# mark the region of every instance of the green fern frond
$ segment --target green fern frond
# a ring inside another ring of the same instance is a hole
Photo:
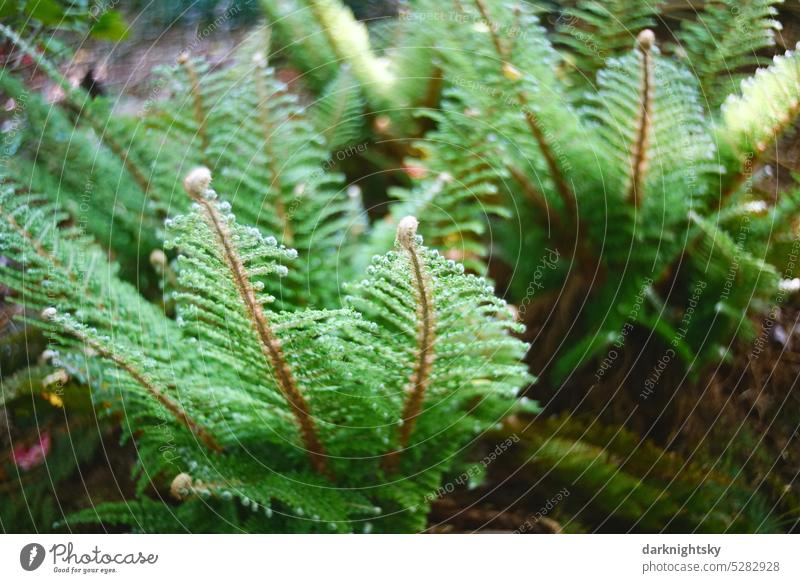
[[[746,317],[747,313],[764,309],[777,293],[780,278],[774,266],[765,262],[762,247],[756,256],[748,251],[749,227],[746,223],[738,232],[729,233],[722,230],[710,220],[693,213],[690,218],[697,233],[690,261],[692,281],[702,285],[702,302],[698,302],[697,313],[692,319],[685,340],[691,344],[702,358],[711,359],[726,357],[729,349],[728,342],[731,337],[740,336],[745,338],[752,337],[754,330],[752,322]]]
[[[543,476],[546,486],[566,484],[569,494],[556,510],[558,519],[570,531],[578,521],[593,524],[598,531],[687,532],[770,532],[776,519],[759,512],[763,496],[744,482],[739,472],[729,475],[720,468],[714,470],[661,447],[626,428],[607,425],[582,417],[561,415],[523,427],[520,422],[511,423],[509,429],[521,438],[518,450],[519,459],[531,460],[532,470]]]
[[[334,152],[349,145],[355,144],[364,139],[364,108],[365,104],[361,95],[359,86],[346,68],[342,68],[336,78],[327,85],[319,99],[315,101],[310,112],[317,130],[322,136],[325,148],[329,151]]]
[[[655,17],[659,12],[663,1],[634,0],[614,0],[601,2],[593,0],[580,0],[576,5],[566,7],[556,20],[556,33],[555,42],[571,50],[572,66],[576,69],[573,83],[580,87],[591,86],[598,71],[606,67],[609,61],[626,53],[636,37],[642,30],[653,27],[655,23]]]
[[[282,307],[301,307],[307,305],[336,306],[338,293],[337,281],[326,274],[328,266],[339,264],[342,279],[350,278],[350,247],[356,238],[346,236],[363,230],[362,208],[359,203],[342,185],[342,176],[331,170],[335,154],[328,152],[323,144],[328,128],[318,132],[313,123],[314,113],[306,110],[269,67],[263,50],[254,49],[260,36],[256,35],[239,50],[235,66],[223,72],[210,71],[205,62],[185,56],[180,70],[170,71],[172,100],[165,102],[149,123],[173,152],[158,163],[165,175],[185,174],[189,165],[205,164],[214,171],[219,187],[230,194],[233,211],[246,223],[257,226],[263,233],[277,236],[281,242],[297,250],[300,256],[285,282],[271,290]]]
[[[696,83],[689,73],[659,54],[650,31],[641,32],[638,48],[624,57],[610,61],[610,66],[598,73],[599,91],[585,111],[592,123],[591,127],[605,146],[596,152],[600,158],[606,197],[614,201],[607,212],[615,213],[612,219],[616,226],[613,232],[592,233],[596,238],[606,242],[609,257],[623,258],[632,238],[659,240],[666,236],[679,235],[675,231],[681,224],[685,225],[688,211],[707,204],[707,177],[718,171],[713,163],[715,151],[707,123],[702,114]],[[660,251],[661,261],[671,260],[676,245],[681,246],[684,240],[676,236],[674,241]],[[600,201],[586,200],[587,223],[590,229],[596,228],[589,218],[601,210],[593,205]]]
[[[693,69],[701,84],[704,99],[712,109],[718,107],[728,95],[736,91],[747,70],[762,64],[764,59],[758,55],[763,48],[774,45],[775,30],[781,30],[781,24],[774,19],[778,13],[776,6],[784,0],[714,0],[703,2],[703,9],[696,18],[684,20],[676,35],[685,54],[687,65]]]
[[[41,96],[26,89],[22,83],[7,72],[0,72],[0,89],[18,104],[19,112],[17,134],[21,143],[2,169],[5,174],[30,190],[41,193],[69,212],[75,222],[104,245],[129,257],[138,251],[146,256],[157,244],[158,222],[158,198],[143,191],[118,155],[109,149],[92,127],[78,125],[58,106],[46,103]]]
[[[273,32],[275,52],[270,58],[285,58],[301,72],[312,88],[319,90],[332,81],[337,75],[339,60],[317,20],[313,16],[306,0],[261,0],[260,4],[267,16],[267,24]]]
[[[483,272],[486,253],[484,237],[488,217],[510,218],[510,214],[502,203],[499,187],[508,176],[505,167],[497,165],[497,137],[492,135],[489,128],[483,128],[487,133],[470,131],[470,121],[461,114],[448,108],[440,112],[427,112],[427,117],[437,122],[437,128],[415,144],[422,158],[406,160],[407,167],[416,175],[413,188],[391,188],[390,193],[396,200],[389,216],[374,226],[370,236],[370,249],[374,253],[391,245],[400,218],[409,215],[427,217],[421,231],[434,245],[451,250],[452,257],[457,258],[474,271]]]
[[[519,331],[504,303],[492,295],[492,288],[481,278],[463,274],[463,268],[422,246],[416,232],[417,221],[408,216],[398,224],[397,250],[377,259],[368,270],[370,277],[352,287],[348,303],[379,327],[379,345],[399,357],[387,363],[387,374],[394,388],[407,387],[392,396],[403,408],[397,436],[392,440],[397,454],[417,460],[432,453],[427,450],[445,434],[457,429],[441,427],[435,420],[448,412],[462,419],[464,435],[477,433],[505,413],[519,386],[532,380],[517,363],[525,351],[525,345],[507,335],[510,331]],[[464,444],[454,438],[446,450],[452,454]],[[481,364],[488,356],[495,364],[490,370]]]
[[[742,82],[740,94],[731,95],[722,106],[722,120],[719,130],[721,136],[734,150],[740,161],[749,157],[758,157],[768,148],[789,128],[800,113],[800,52],[790,51],[784,55],[775,57],[772,64],[767,68],[758,70],[754,76]]]

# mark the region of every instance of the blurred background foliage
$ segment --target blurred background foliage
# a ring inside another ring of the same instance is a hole
[[[800,522],[800,451],[798,444],[800,396],[795,383],[800,375],[800,311],[794,298],[778,309],[775,321],[766,329],[762,319],[754,319],[755,333],[767,337],[766,348],[756,364],[747,359],[753,344],[744,340],[733,344],[730,360],[689,379],[672,363],[662,373],[664,391],[645,401],[639,398],[641,379],[647,376],[666,346],[649,335],[634,335],[623,349],[619,367],[598,385],[580,375],[562,387],[541,382],[529,394],[544,405],[544,413],[510,418],[474,452],[476,461],[500,438],[519,437],[509,454],[502,456],[474,480],[454,489],[435,503],[429,527],[433,531],[518,530],[527,523],[527,532],[792,532]],[[0,371],[3,381],[0,402],[0,529],[19,533],[66,529],[60,521],[69,512],[102,502],[124,499],[133,490],[130,473],[135,457],[130,445],[121,446],[113,418],[99,419],[84,387],[47,367],[46,344],[37,331],[18,323],[19,306],[3,301],[6,291],[0,281]],[[153,95],[153,67],[172,64],[179,50],[190,45],[216,69],[230,65],[232,52],[258,20],[274,19],[283,2],[204,0],[107,2],[42,0],[0,2],[0,19],[49,57],[63,63],[63,74],[72,81],[93,89],[119,116],[132,115]],[[379,144],[335,161],[334,167],[362,190],[368,210],[381,215],[391,189],[412,187],[416,169],[405,164],[409,154],[419,153],[405,141],[383,140],[392,131],[385,116],[371,115],[368,124],[344,141]],[[764,191],[794,187],[793,173],[800,171],[800,139],[789,133],[767,157],[768,170],[756,177]],[[356,18],[367,21],[377,53],[389,44],[404,1],[348,0]],[[308,55],[287,52],[276,55],[279,76],[293,88],[298,77],[317,89],[338,82],[331,70],[313,68],[312,59],[329,57],[314,54],[313,46]],[[4,69],[16,73],[43,95],[41,115],[46,115],[51,83],[7,38],[0,47]],[[765,61],[800,40],[800,8],[787,2],[775,17],[785,25],[774,46],[759,51]],[[663,1],[658,21],[645,18],[660,36],[696,16],[685,2]],[[542,22],[568,45],[560,14],[578,14],[575,2],[544,2]],[[127,275],[151,298],[161,297],[154,269],[142,258]],[[525,292],[514,287],[509,265],[494,260],[487,271],[514,304]],[[14,105],[7,102],[2,117],[5,136],[13,136]],[[277,27],[278,46],[289,46],[304,33],[298,28],[288,36]],[[589,58],[574,63],[579,70],[592,75],[597,67]],[[414,120],[412,139],[431,127],[427,120]],[[16,154],[14,141],[3,139],[7,156]],[[755,69],[756,61],[742,66],[747,73]],[[569,493],[552,502],[559,491]]]

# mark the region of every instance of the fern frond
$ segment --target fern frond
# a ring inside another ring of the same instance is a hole
[[[722,140],[726,141],[734,150],[740,164],[744,164],[743,160],[749,157],[756,158],[765,152],[768,147],[790,127],[800,113],[800,53],[796,50],[774,58],[773,63],[767,68],[758,70],[754,76],[742,82],[740,94],[730,96],[722,106],[722,120],[719,130]]]
[[[364,24],[356,21],[350,9],[337,0],[307,0],[308,8],[316,20],[338,60],[351,66],[353,75],[359,82],[365,95],[369,98],[374,108],[390,106],[394,103],[394,89],[395,79],[386,62],[377,57],[371,49],[368,32]]]
[[[702,114],[696,84],[689,74],[658,53],[651,30],[640,34],[639,48],[620,59],[611,61],[609,67],[598,73],[599,91],[585,111],[592,128],[605,145],[596,153],[602,162],[604,194],[616,203],[607,206],[617,227],[610,233],[591,233],[608,244],[608,255],[622,257],[622,248],[628,249],[632,237],[657,241],[672,236],[678,225],[685,224],[689,209],[707,204],[709,177],[719,170],[713,163],[715,151],[707,123]],[[601,201],[586,199],[585,209],[589,230],[595,229],[590,217],[601,211],[594,204]],[[660,261],[669,261],[681,239],[677,238],[660,253]]]
[[[231,207],[243,221],[256,226],[266,235],[277,235],[281,242],[296,249],[300,256],[286,280],[278,284],[267,282],[282,308],[301,307],[309,304],[335,307],[339,288],[324,270],[333,263],[340,263],[343,279],[350,276],[350,246],[355,239],[345,236],[362,228],[361,208],[342,185],[342,176],[331,171],[333,155],[322,146],[323,138],[312,123],[313,117],[275,76],[263,51],[253,49],[255,38],[240,49],[234,67],[224,72],[210,71],[207,64],[195,59],[186,59],[194,71],[195,81],[183,71],[171,71],[174,99],[165,104],[151,122],[163,141],[179,143],[171,149],[181,151],[177,164],[168,154],[163,172],[173,175],[186,165],[209,164],[220,189],[231,193]],[[207,145],[197,136],[201,125],[207,134]]]
[[[267,24],[273,32],[275,52],[271,57],[288,59],[290,63],[303,72],[311,87],[318,90],[322,89],[336,77],[339,60],[322,29],[320,23],[312,16],[307,0],[261,0],[261,5],[267,17]]]
[[[752,322],[746,317],[747,313],[763,308],[777,295],[780,277],[774,267],[764,261],[762,248],[757,256],[748,251],[749,232],[746,226],[734,234],[725,232],[710,220],[692,212],[690,216],[695,231],[693,252],[690,257],[689,272],[692,281],[702,283],[702,302],[698,302],[697,313],[692,320],[684,338],[702,358],[711,360],[728,357],[729,339],[736,336],[752,337],[754,330]]]
[[[221,453],[222,448],[210,432],[196,421],[184,410],[182,406],[166,394],[156,382],[134,362],[137,358],[131,353],[123,355],[109,345],[109,339],[99,336],[96,332],[77,322],[71,316],[59,314],[55,308],[49,307],[44,309],[42,314],[45,319],[54,324],[65,334],[73,337],[83,345],[84,349],[112,363],[121,371],[127,374],[137,385],[154,399],[193,434],[197,436],[210,450]],[[144,359],[137,357],[140,361]]]
[[[478,433],[506,412],[519,386],[532,380],[517,362],[527,347],[507,334],[519,330],[503,301],[491,296],[491,287],[481,278],[463,274],[463,267],[422,246],[415,232],[416,220],[408,217],[399,224],[397,250],[375,260],[368,270],[369,278],[353,285],[347,302],[378,326],[378,343],[396,356],[387,365],[386,374],[392,387],[406,387],[392,398],[402,412],[391,458],[402,452],[400,466],[430,454],[434,440],[442,448],[442,440],[451,440],[445,451],[437,454],[442,470],[450,465],[447,457],[465,444],[456,437],[454,427],[442,427],[435,421],[450,413],[462,416],[459,423],[469,435]],[[489,369],[479,363],[490,354],[495,365]]]
[[[446,85],[440,112],[425,112],[438,126],[415,146],[424,156],[409,163],[429,170],[426,176],[412,192],[396,191],[392,193],[405,202],[393,214],[396,220],[405,213],[430,217],[421,227],[427,238],[437,245],[465,249],[460,255],[472,269],[480,270],[478,258],[485,254],[481,238],[488,218],[495,216],[509,218],[509,206],[501,195],[510,187],[509,177],[522,179],[528,192],[539,192],[542,207],[561,220],[565,240],[575,233],[577,203],[575,193],[589,188],[586,171],[592,163],[592,143],[588,141],[578,112],[572,107],[562,82],[554,71],[561,59],[549,42],[533,8],[522,4],[509,11],[499,1],[458,3],[458,17],[431,23],[436,29],[435,47]],[[437,4],[423,1],[418,8],[423,14],[437,14]]]
[[[692,67],[700,82],[704,99],[712,109],[718,107],[728,95],[735,92],[747,69],[763,64],[763,59],[758,53],[766,47],[775,45],[774,35],[781,25],[775,18],[778,12],[776,6],[784,0],[716,0],[703,2],[703,9],[695,19],[685,19],[676,35],[685,54],[688,66]]]
[[[358,85],[347,68],[343,67],[337,77],[328,84],[319,98],[313,105],[310,113],[317,130],[321,135],[327,150],[333,152],[352,144],[356,143],[364,137],[364,102]]]
[[[176,357],[177,328],[154,306],[144,301],[132,285],[120,282],[101,251],[92,246],[77,229],[59,229],[59,221],[65,216],[52,205],[39,202],[32,196],[22,196],[7,186],[0,197],[0,231],[4,236],[0,252],[18,258],[21,267],[2,266],[0,272],[19,295],[18,300],[28,311],[41,310],[45,328],[54,344],[73,354],[79,367],[82,354],[98,355],[114,366],[96,368],[86,376],[88,384],[99,387],[104,373],[111,369],[123,371],[127,378],[118,378],[116,384],[122,394],[147,394],[213,449],[221,449],[214,438],[171,397],[164,392],[170,370],[181,370],[180,359]],[[158,411],[144,404],[134,417],[158,417]],[[147,359],[141,355],[146,346]],[[156,372],[160,380],[150,378]],[[71,358],[64,354],[65,364]],[[155,372],[145,372],[146,367]]]
[[[3,234],[0,254],[14,258],[22,266],[18,269],[8,265],[0,266],[4,281],[20,295],[18,301],[31,311],[37,312],[53,306],[60,311],[78,315],[82,322],[105,333],[117,332],[139,346],[147,346],[151,357],[169,362],[171,355],[168,347],[176,340],[175,329],[165,325],[164,313],[143,299],[132,285],[120,281],[117,276],[117,268],[108,262],[107,254],[92,244],[90,239],[77,226],[69,226],[69,217],[55,205],[40,195],[30,194],[10,182],[4,182],[0,191],[0,230]]]
[[[563,162],[557,155],[552,136],[543,125],[543,120],[550,120],[549,112],[539,110],[542,104],[538,102],[531,102],[531,96],[540,94],[543,79],[533,79],[529,77],[538,68],[529,68],[534,62],[521,59],[531,50],[513,52],[509,45],[514,46],[509,38],[506,43],[497,30],[498,9],[491,13],[485,0],[473,0],[483,20],[488,23],[488,33],[496,53],[495,57],[502,62],[500,70],[505,80],[506,89],[517,103],[525,121],[546,163],[550,178],[553,182],[567,213],[575,219],[577,212],[577,204],[573,187],[569,183]],[[548,80],[553,84],[548,89],[559,86],[554,81],[551,73]],[[537,22],[530,15],[527,20],[536,28]],[[523,22],[520,8],[516,17],[519,22]]]
[[[324,451],[306,400],[285,357],[281,343],[272,328],[257,297],[252,278],[255,273],[260,275],[273,271],[273,266],[261,264],[247,269],[242,259],[239,247],[247,240],[240,233],[238,244],[234,241],[227,218],[223,216],[213,199],[215,195],[209,189],[211,175],[209,169],[199,168],[188,175],[184,183],[188,194],[200,206],[210,232],[216,238],[219,251],[228,271],[228,279],[232,280],[250,323],[258,338],[258,343],[264,356],[269,362],[280,390],[297,422],[305,446],[308,451],[315,469],[324,475],[327,471]],[[251,263],[257,264],[260,257],[254,254],[255,249],[243,247]],[[283,255],[290,256],[288,251]]]
[[[20,81],[5,71],[0,73],[0,90],[20,103],[19,130],[20,144],[18,149],[5,165],[3,172],[19,184],[48,197],[50,201],[61,205],[84,229],[108,247],[128,256],[136,252],[147,254],[157,246],[158,221],[156,209],[161,208],[157,194],[143,191],[125,163],[127,157],[111,150],[107,141],[103,141],[102,125],[99,134],[92,126],[78,125],[59,107],[46,103],[43,97],[25,88]]]
[[[465,119],[454,104],[439,112],[425,112],[437,125],[437,129],[427,134],[425,139],[414,143],[421,155],[420,159],[407,159],[406,164],[420,175],[416,177],[412,188],[392,188],[389,193],[396,199],[390,215],[376,224],[370,234],[371,244],[364,253],[371,255],[391,245],[395,237],[395,231],[401,218],[408,215],[426,216],[426,220],[420,230],[434,245],[451,250],[451,254],[479,273],[484,269],[486,253],[484,237],[487,222],[490,217],[510,218],[510,214],[502,203],[500,188],[507,176],[505,166],[498,166],[497,153],[497,135],[492,135],[490,126],[470,131],[471,119]]]
[[[655,16],[659,11],[663,1],[633,0],[613,0],[600,2],[595,0],[580,0],[573,6],[566,7],[556,20],[556,31],[555,42],[571,50],[571,64],[576,70],[573,81],[576,86],[581,87],[591,86],[594,82],[596,73],[605,67],[608,61],[624,54],[641,31],[655,25]]]

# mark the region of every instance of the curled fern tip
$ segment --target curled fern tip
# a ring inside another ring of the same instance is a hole
[[[54,320],[58,313],[56,307],[48,307],[42,310],[41,315],[42,319],[49,321]]]
[[[177,500],[182,500],[191,489],[193,485],[193,479],[189,474],[182,472],[177,475],[173,480],[170,486],[170,495]]]
[[[639,48],[643,51],[648,51],[655,45],[656,39],[654,32],[650,29],[644,29],[639,33],[637,37],[637,41]]]
[[[203,196],[205,192],[209,187],[212,179],[211,173],[209,169],[205,167],[198,167],[189,172],[189,173],[184,180],[184,187],[188,194],[193,198],[198,198]]]
[[[414,241],[419,223],[415,216],[406,216],[399,222],[397,230],[397,240],[404,248],[409,249],[414,245]]]

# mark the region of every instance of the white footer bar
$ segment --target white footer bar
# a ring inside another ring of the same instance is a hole
[[[425,581],[539,581],[558,580],[645,581],[800,581],[800,538],[789,535],[415,535],[360,536],[327,535],[0,535],[0,582],[85,580],[141,583],[154,577],[159,581],[236,583],[256,574],[258,581],[313,581],[359,583],[421,583]]]

